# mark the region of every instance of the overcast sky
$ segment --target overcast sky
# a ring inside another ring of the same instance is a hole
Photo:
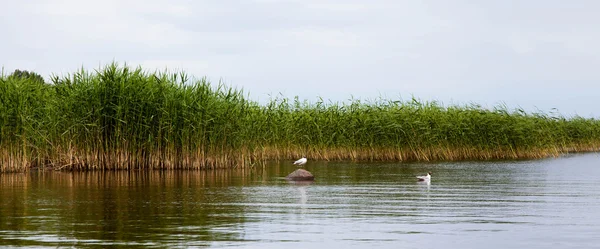
[[[412,95],[423,100],[436,100],[445,104],[474,102],[489,107],[505,102],[510,108],[520,106],[529,111],[538,109],[549,113],[553,107],[566,116],[576,115],[600,118],[600,0],[513,0],[495,1],[473,0],[432,1],[376,0],[256,0],[234,1],[220,0],[124,1],[110,0],[94,1],[76,0],[56,1],[34,0],[13,1],[1,0],[2,14],[0,21],[0,65],[8,72],[18,69],[35,71],[45,76],[70,73],[82,67],[92,70],[114,61],[142,67],[150,71],[167,68],[174,71],[183,70],[197,77],[207,76],[213,83],[222,79],[225,83],[246,90],[252,99],[264,102],[272,95],[296,96],[313,101],[319,96],[332,101],[342,101],[350,98],[371,99],[382,96],[389,99],[409,99]]]

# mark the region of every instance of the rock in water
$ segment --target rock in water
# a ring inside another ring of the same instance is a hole
[[[289,174],[286,178],[286,179],[295,181],[310,180],[314,180],[314,176],[308,171],[303,169],[298,169],[293,172]]]

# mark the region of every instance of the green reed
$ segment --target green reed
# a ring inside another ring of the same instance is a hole
[[[378,100],[367,102],[353,99],[347,103],[328,103],[322,100],[312,103],[297,99],[275,98],[265,105],[250,101],[243,92],[220,83],[213,87],[206,79],[191,79],[184,73],[156,72],[152,73],[113,63],[93,72],[82,70],[63,77],[53,77],[50,85],[34,79],[0,76],[0,171],[21,171],[36,167],[77,170],[100,169],[186,169],[249,167],[267,160],[289,159],[300,156],[325,160],[452,160],[475,159],[530,158],[554,156],[564,152],[585,151],[597,151],[600,147],[600,120],[577,117],[570,118],[542,113],[528,113],[519,109],[510,112],[504,105],[489,110],[476,105],[444,106],[436,102],[425,102],[414,99],[407,101]]]

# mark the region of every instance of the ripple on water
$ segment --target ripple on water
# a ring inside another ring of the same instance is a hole
[[[338,163],[321,164],[316,162],[308,166],[318,180],[302,185],[290,184],[281,177],[295,168],[287,164],[277,164],[245,174],[226,176],[196,172],[164,173],[135,178],[130,174],[115,172],[96,173],[91,177],[74,177],[70,174],[51,174],[42,178],[26,178],[16,187],[2,186],[0,208],[0,246],[15,245],[23,247],[160,247],[317,248],[329,247],[352,248],[423,248],[422,241],[427,241],[428,248],[592,248],[600,241],[600,187],[596,178],[600,174],[599,157],[583,154],[574,157],[532,161],[430,163],[422,164],[379,163],[375,164]],[[416,183],[414,176],[432,170],[434,178],[430,184]],[[125,183],[115,184],[116,179],[126,179]]]

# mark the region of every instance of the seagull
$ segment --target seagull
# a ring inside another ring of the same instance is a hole
[[[430,181],[431,177],[431,172],[428,172],[426,176],[417,176],[419,182],[420,181]]]
[[[292,164],[296,165],[300,165],[299,166],[306,164],[307,160],[307,159],[303,157],[299,159]]]

